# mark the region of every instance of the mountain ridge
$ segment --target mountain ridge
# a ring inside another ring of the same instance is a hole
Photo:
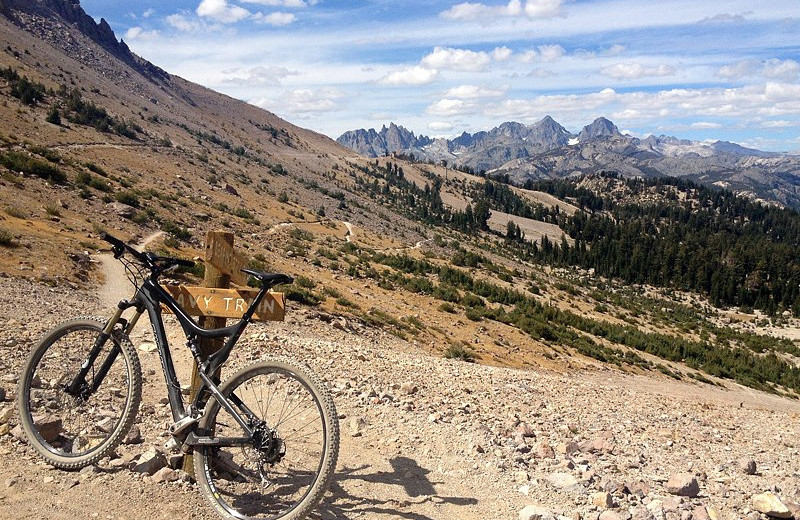
[[[452,139],[418,136],[401,126],[390,124],[394,134],[403,138],[387,141],[384,131],[351,130],[341,135],[336,142],[369,157],[397,154],[423,162],[446,163],[455,168],[490,175],[508,175],[515,183],[523,185],[526,181],[611,171],[630,177],[670,176],[690,179],[706,185],[727,188],[754,199],[800,208],[800,157],[784,153],[759,151],[726,141],[695,141],[662,135],[639,138],[621,133],[615,124],[606,118],[599,117],[576,133],[569,132],[549,115],[531,125],[515,122],[506,122],[490,130],[470,134],[466,132]],[[368,134],[372,147],[361,146]]]

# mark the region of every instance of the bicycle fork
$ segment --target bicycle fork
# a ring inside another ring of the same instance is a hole
[[[75,397],[86,399],[97,390],[119,354],[121,350],[119,342],[113,342],[113,346],[105,359],[94,374],[91,384],[87,384],[86,379],[88,374],[106,343],[111,337],[117,324],[122,324],[122,330],[123,334],[129,334],[144,311],[137,307],[137,312],[130,320],[126,320],[121,317],[125,310],[136,304],[123,300],[118,305],[117,311],[108,321],[103,329],[98,335],[87,358],[82,364],[78,374],[64,388],[65,392]]]

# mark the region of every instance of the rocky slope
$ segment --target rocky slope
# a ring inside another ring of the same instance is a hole
[[[556,372],[544,369],[516,370],[490,367],[431,357],[413,345],[370,329],[343,326],[314,311],[291,308],[286,323],[252,326],[232,361],[233,366],[274,354],[289,356],[312,366],[335,395],[343,436],[335,483],[314,517],[326,519],[543,519],[761,519],[799,515],[800,490],[796,465],[800,407],[797,402],[740,388],[729,390],[653,377],[635,376],[598,366],[576,371]],[[133,335],[145,373],[144,400],[135,432],[111,459],[75,474],[44,467],[17,435],[13,401],[19,368],[39,334],[67,315],[106,313],[92,292],[74,291],[1,278],[0,287],[5,295],[0,304],[0,385],[3,395],[0,411],[0,514],[5,518],[29,516],[61,520],[86,517],[109,518],[213,518],[190,479],[169,467],[179,461],[163,448],[169,418],[158,361],[149,331],[144,325]],[[188,374],[188,358],[179,340],[177,325],[168,325],[182,382]],[[27,309],[34,300],[45,313],[33,321]],[[76,302],[64,310],[63,301]]]

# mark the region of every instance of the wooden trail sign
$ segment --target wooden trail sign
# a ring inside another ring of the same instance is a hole
[[[245,259],[234,250],[232,244],[232,238],[229,242],[223,238],[224,233],[216,232],[211,232],[207,234],[206,247],[206,263],[211,265],[217,269],[221,273],[228,276],[231,282],[241,286],[246,286],[248,280],[246,274],[240,271],[247,265]]]
[[[165,288],[188,315],[197,316],[239,319],[248,308],[259,291],[252,289],[228,289],[187,286],[166,286]],[[252,318],[256,321],[283,321],[285,314],[285,297],[283,293],[277,293],[267,292]],[[169,308],[163,307],[162,308],[169,312]]]

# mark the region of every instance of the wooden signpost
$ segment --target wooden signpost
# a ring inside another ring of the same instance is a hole
[[[165,288],[189,315],[198,316],[200,326],[207,329],[226,327],[226,318],[240,318],[253,300],[258,291],[246,287],[248,278],[241,270],[248,262],[233,249],[234,235],[228,232],[211,231],[206,234],[205,273],[202,287],[190,286],[166,286]],[[270,293],[266,295],[252,318],[259,321],[283,321],[285,312],[285,298],[283,293]],[[201,356],[206,357],[223,347],[222,338],[216,339],[202,338],[199,344]],[[189,402],[193,401],[202,383],[195,363],[193,366]],[[191,455],[185,455],[183,469],[193,475],[193,464]],[[219,373],[212,375],[215,384],[219,383]],[[231,282],[241,287],[230,288]]]

